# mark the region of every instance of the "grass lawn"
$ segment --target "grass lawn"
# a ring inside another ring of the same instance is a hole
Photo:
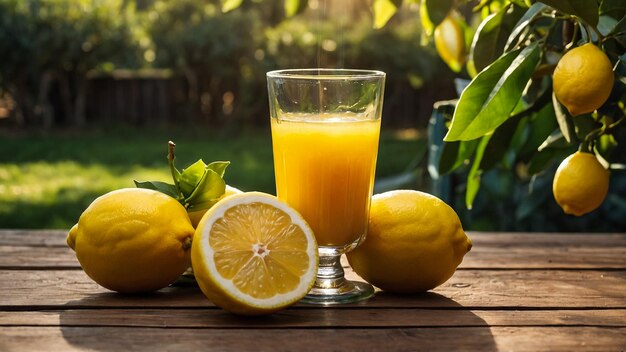
[[[114,189],[126,187],[134,187],[133,180],[152,180],[171,181],[166,158],[167,140],[174,140],[177,145],[176,166],[180,169],[201,158],[206,162],[221,160],[232,161],[225,177],[228,184],[245,191],[256,190],[275,194],[270,133],[265,130],[241,132],[235,137],[218,134],[194,132],[174,132],[123,129],[107,132],[55,132],[44,135],[29,133],[17,135],[1,134],[0,153],[0,228],[68,228],[76,222],[80,214],[97,196]],[[376,176],[380,179],[402,173],[426,149],[426,141],[418,136],[386,132],[381,138]]]

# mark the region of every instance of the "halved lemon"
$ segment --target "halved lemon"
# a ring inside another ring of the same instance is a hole
[[[315,281],[318,264],[317,245],[312,231],[300,214],[273,196],[258,192],[249,192],[231,196],[220,201],[206,212],[196,230],[192,246],[192,266],[199,286],[208,299],[217,305],[233,313],[248,315],[268,314],[284,308],[300,300],[311,288]]]

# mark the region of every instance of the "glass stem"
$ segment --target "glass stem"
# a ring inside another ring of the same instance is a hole
[[[346,283],[346,280],[344,276],[344,271],[340,261],[340,255],[321,255],[319,258],[319,266],[315,286],[319,288],[328,289],[332,289],[340,287]]]

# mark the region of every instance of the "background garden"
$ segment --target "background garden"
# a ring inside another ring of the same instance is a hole
[[[332,67],[381,69],[388,74],[383,121],[383,131],[377,167],[377,192],[398,188],[412,188],[438,194],[458,211],[466,230],[594,231],[623,231],[626,227],[626,181],[623,173],[613,173],[609,195],[601,208],[580,218],[564,215],[552,198],[551,182],[557,160],[547,166],[545,175],[533,178],[516,172],[514,165],[493,169],[483,175],[482,188],[470,212],[463,201],[466,167],[433,182],[429,176],[428,157],[434,142],[442,137],[428,120],[446,112],[432,109],[434,102],[458,98],[454,78],[468,78],[466,73],[455,74],[439,58],[432,43],[423,41],[417,8],[408,3],[384,28],[374,30],[371,2],[355,0],[334,1],[326,0],[292,1],[297,7],[288,9],[283,1],[244,1],[238,9],[223,13],[224,1],[196,0],[163,1],[145,0],[119,0],[97,1],[80,0],[46,1],[0,0],[0,189],[0,228],[69,228],[92,199],[112,189],[133,186],[133,180],[167,180],[166,142],[173,139],[176,143],[179,168],[198,159],[232,161],[225,178],[229,184],[244,190],[275,192],[267,107],[265,72],[277,68]]]

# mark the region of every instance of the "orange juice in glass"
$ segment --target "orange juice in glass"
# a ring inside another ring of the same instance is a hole
[[[268,73],[268,82],[275,175],[278,197],[300,212],[314,231],[319,246],[320,262],[316,284],[304,301],[311,303],[331,304],[353,302],[371,297],[374,289],[367,283],[346,281],[339,259],[342,254],[355,248],[366,236],[370,203],[373,187],[379,137],[385,74],[379,71],[309,69],[273,71]]]

